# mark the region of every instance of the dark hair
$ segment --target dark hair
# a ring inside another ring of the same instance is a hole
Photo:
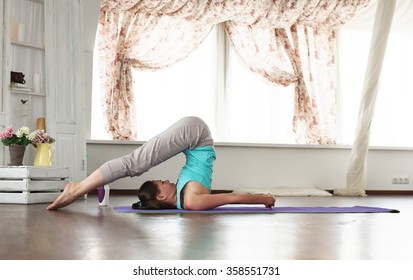
[[[154,210],[161,209],[168,209],[177,208],[173,205],[162,201],[157,200],[157,196],[159,195],[160,191],[154,181],[146,181],[138,190],[138,197],[140,201],[132,204],[132,208],[135,209],[150,209]]]

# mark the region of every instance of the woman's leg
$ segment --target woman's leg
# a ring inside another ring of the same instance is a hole
[[[199,146],[213,145],[213,140],[209,129],[205,122],[196,117],[185,117],[174,124],[163,132],[154,137],[128,155],[108,161],[99,168],[104,178],[105,183],[109,183],[118,179],[129,176],[129,177],[138,176],[149,170],[149,169],[182,152],[186,149],[190,149]]]
[[[68,183],[63,192],[47,209],[51,210],[64,207],[72,203],[78,198],[103,185],[124,177],[131,176],[139,176],[153,167],[181,152],[185,150],[199,146],[213,145],[213,140],[208,126],[200,119],[196,117],[185,117],[174,124],[166,130],[151,139],[128,155],[108,161],[79,183]]]

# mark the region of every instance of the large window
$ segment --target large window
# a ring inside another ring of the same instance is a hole
[[[413,102],[413,89],[411,81],[411,66],[413,62],[413,54],[411,50],[413,46],[413,39],[410,34],[406,34],[393,32],[389,37],[387,48],[383,65],[375,112],[372,124],[370,142],[371,146],[413,147],[413,131],[409,121],[413,119],[413,111],[410,106]],[[371,33],[348,29],[341,29],[339,40],[339,76],[340,80],[339,103],[340,110],[339,119],[340,136],[339,143],[352,144],[356,128],[359,106],[370,45]]]
[[[144,141],[169,126],[171,122],[183,116],[194,115],[201,117],[209,124],[216,141],[227,142],[294,144],[295,138],[292,128],[292,122],[294,106],[294,87],[290,86],[285,88],[268,83],[247,69],[225,38],[222,26],[215,28],[204,43],[187,58],[166,69],[156,72],[134,72],[134,87],[137,117],[138,140]],[[389,40],[372,129],[371,145],[384,146],[413,146],[413,132],[408,121],[413,119],[413,111],[409,108],[413,98],[409,66],[413,63],[413,55],[410,51],[413,47],[413,38],[401,34],[392,34]],[[370,33],[342,29],[339,33],[338,62],[339,88],[337,101],[337,144],[352,144],[357,123],[358,107],[362,90],[370,42]],[[97,108],[92,118],[92,139],[108,139],[101,123],[102,116]],[[94,104],[101,104],[95,99]]]
[[[163,70],[154,72],[144,72],[134,71],[134,90],[136,103],[138,140],[144,142],[170,125],[174,121],[184,116],[193,115],[203,118],[211,128],[215,141],[220,142],[267,143],[294,143],[294,134],[292,130],[293,106],[293,94],[294,90],[292,86],[285,88],[270,84],[266,82],[248,69],[237,56],[227,40],[222,26],[216,26],[202,45],[187,58]],[[100,108],[94,108],[92,120],[92,139],[109,139],[103,128]],[[96,94],[93,104],[100,104]]]
[[[216,40],[216,31],[212,31],[207,40],[187,58],[175,64],[168,68],[154,72],[144,72],[134,71],[134,88],[137,118],[137,124],[138,140],[147,140],[167,127],[180,118],[186,116],[198,116],[202,118],[210,125],[212,130],[217,134],[215,129],[216,97],[217,80],[216,75],[217,70],[216,49],[217,45]]]
[[[248,70],[238,57],[226,39],[222,26],[218,26],[213,30],[206,41],[187,59],[163,71],[155,72],[135,72],[135,92],[139,140],[146,140],[166,127],[174,120],[186,115],[195,115],[203,118],[211,127],[212,132],[216,141],[225,142],[270,143],[293,143],[294,137],[292,130],[293,102],[293,90],[292,86],[286,89],[269,84]]]

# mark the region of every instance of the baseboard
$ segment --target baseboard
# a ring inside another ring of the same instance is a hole
[[[413,191],[405,190],[366,190],[366,195],[375,196],[373,195],[381,196],[379,195],[384,195],[388,196],[393,195],[399,196],[400,195],[413,195]],[[332,193],[334,196],[334,190],[327,190],[325,191]]]
[[[408,190],[367,190],[366,193],[368,195],[410,195],[408,196],[413,195],[413,189],[412,191]]]

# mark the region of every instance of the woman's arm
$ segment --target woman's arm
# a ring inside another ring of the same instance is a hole
[[[189,195],[185,194],[186,197],[185,202],[185,209],[192,210],[206,210],[216,208],[216,207],[228,204],[264,204],[265,207],[270,208],[274,206],[276,199],[272,194],[248,194],[226,193],[219,194],[191,194]]]

